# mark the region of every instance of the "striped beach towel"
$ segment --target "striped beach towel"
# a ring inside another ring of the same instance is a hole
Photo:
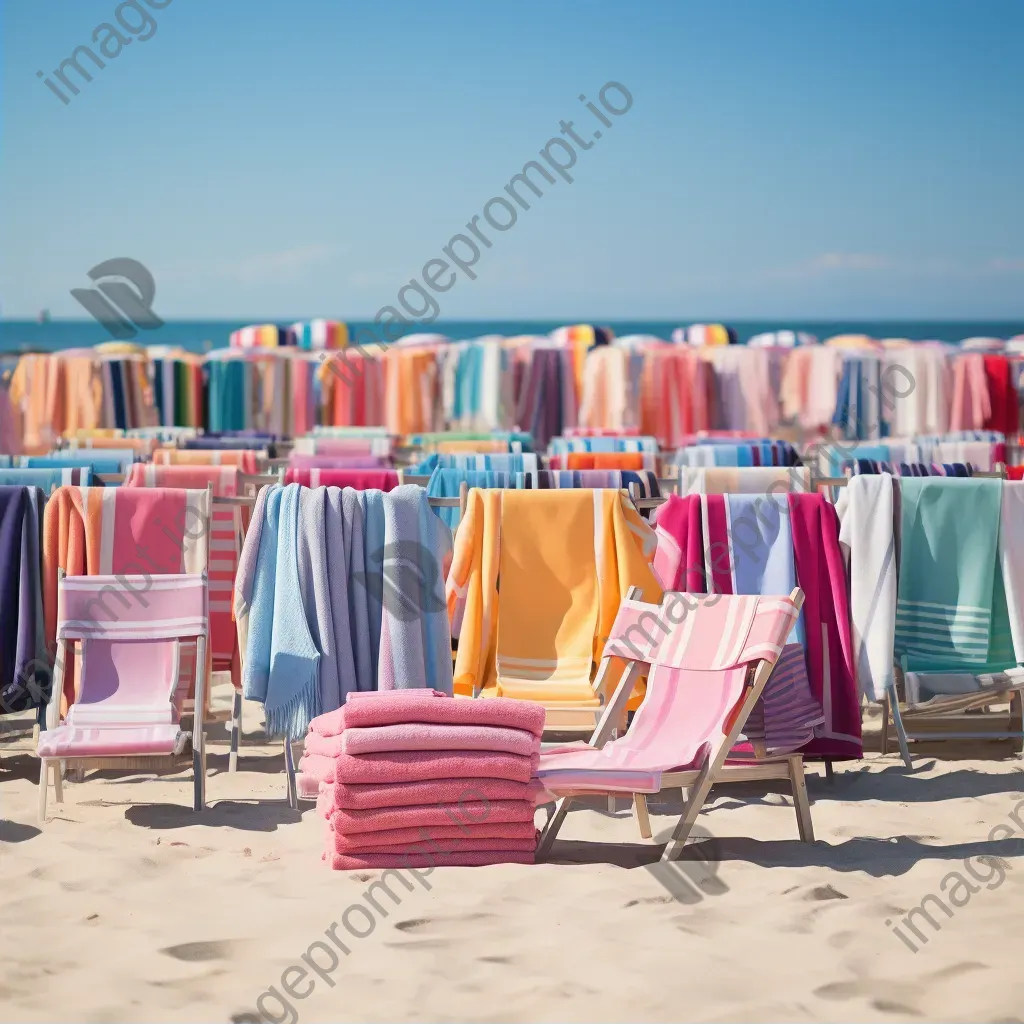
[[[895,653],[907,670],[929,672],[954,671],[993,672],[1015,665],[999,552],[1002,487],[1001,480],[930,477],[901,480],[901,548],[896,611]]]

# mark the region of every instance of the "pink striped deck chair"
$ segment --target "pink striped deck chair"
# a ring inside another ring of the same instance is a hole
[[[208,566],[210,601],[210,640],[213,672],[230,672],[234,693],[231,714],[231,735],[229,761],[229,773],[235,772],[242,729],[241,665],[237,631],[232,612],[232,595],[243,538],[254,499],[240,497],[242,489],[242,471],[236,466],[193,465],[160,465],[150,463],[131,466],[124,487],[157,487],[195,489],[212,488],[213,499]],[[208,720],[224,720],[211,713]]]
[[[540,839],[538,854],[549,851],[574,796],[597,794],[632,794],[642,837],[651,838],[645,795],[671,788],[690,789],[683,813],[661,860],[677,858],[714,783],[782,779],[791,782],[801,840],[814,841],[801,755],[793,754],[731,766],[725,762],[761,695],[803,603],[803,592],[796,588],[789,597],[669,594],[661,605],[643,604],[635,587],[621,605],[604,651],[599,677],[612,670],[612,661],[625,662],[626,668],[589,744],[572,744],[542,752],[535,776],[558,803]],[[608,742],[638,677],[647,673],[647,694],[624,735]]]
[[[194,765],[194,809],[205,807],[205,752],[203,711],[207,673],[195,667],[207,665],[208,591],[206,574],[64,576],[58,582],[56,693],[62,687],[65,668],[73,658],[78,674],[78,698],[60,722],[59,701],[50,700],[46,730],[40,734],[37,751],[40,758],[39,818],[45,822],[48,774],[52,769],[57,802],[62,802],[61,761],[82,770],[93,768],[140,771],[179,771],[184,757]],[[191,689],[196,694],[190,732],[182,728],[186,697]],[[186,660],[183,651],[193,645],[197,656]]]

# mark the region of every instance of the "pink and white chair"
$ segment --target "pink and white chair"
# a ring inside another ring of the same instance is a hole
[[[61,762],[75,768],[164,772],[177,771],[191,760],[194,772],[194,806],[197,811],[205,807],[205,774],[204,709],[208,675],[209,595],[206,574],[61,576],[58,582],[57,647],[53,693],[47,712],[47,729],[39,736],[38,755],[41,760],[38,816],[45,822],[48,773],[52,769],[56,800],[62,803]],[[63,721],[59,721],[65,666],[74,658],[78,692]],[[195,696],[191,731],[183,730],[183,709],[191,688]]]
[[[573,797],[587,795],[632,795],[642,837],[651,837],[645,796],[672,788],[689,790],[682,815],[663,854],[662,861],[678,858],[713,784],[783,779],[791,784],[801,840],[814,841],[802,759],[799,753],[765,757],[763,744],[751,735],[756,758],[737,765],[725,763],[763,692],[805,598],[799,587],[788,597],[673,594],[665,597],[685,600],[685,612],[640,602],[638,589],[633,587],[619,610],[602,658],[599,680],[612,670],[614,661],[626,667],[589,743],[577,743],[543,751],[535,776],[558,803],[539,840],[538,855],[549,852]],[[624,735],[610,741],[637,679],[647,674],[647,694]]]

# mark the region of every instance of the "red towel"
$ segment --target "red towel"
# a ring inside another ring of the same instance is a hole
[[[523,801],[534,804],[536,795],[544,791],[538,782],[522,783],[508,780],[476,777],[472,778],[436,780],[375,785],[345,784],[322,784],[317,801],[317,810],[328,819],[335,810],[361,811],[410,806],[455,804],[472,794],[471,799],[483,798],[489,801]]]
[[[490,800],[472,786],[465,786],[460,793],[461,803],[430,804],[360,810],[356,809],[335,809],[327,816],[331,829],[351,835],[429,827],[432,835],[436,827],[454,827],[461,835],[461,829],[481,825],[489,826],[510,823],[533,823],[535,808],[533,800]]]
[[[291,468],[286,471],[285,484],[297,483],[307,487],[326,486],[351,487],[357,490],[377,489],[388,493],[399,485],[399,477],[397,472],[393,470],[314,468]]]
[[[421,845],[428,839],[437,843],[440,849],[450,852],[464,851],[468,849],[484,850],[496,848],[533,850],[536,844],[536,831],[533,821],[525,822],[470,825],[462,826],[441,826],[384,830],[379,832],[349,834],[335,831],[328,839],[328,850],[333,839],[333,851],[341,853],[386,851],[388,847],[405,846],[405,851],[422,849]]]
[[[345,705],[336,711],[315,718],[310,724],[310,731],[325,736],[336,736],[345,728],[385,726],[413,722],[468,725],[499,726],[526,730],[539,737],[543,732],[545,716],[543,707],[533,702],[506,698],[478,699],[454,698],[432,690],[417,689],[396,691],[376,691],[372,693],[350,695]]]
[[[482,751],[414,751],[410,752],[385,752],[357,756],[343,755],[333,758],[312,754],[304,754],[297,769],[324,782],[383,784],[439,779],[494,778],[527,783],[539,763],[539,755],[526,756]]]
[[[508,863],[525,864],[535,864],[535,854],[533,850],[525,851],[506,850],[502,851],[460,852],[448,854],[416,854],[374,853],[368,852],[355,855],[325,854],[324,858],[334,870],[345,870],[391,868],[432,868],[436,866],[465,867],[474,867]]]
[[[1008,439],[1015,438],[1019,431],[1019,419],[1018,396],[1016,386],[1012,383],[1010,361],[1006,355],[992,354],[983,356],[984,370],[988,386],[990,405],[990,414],[983,424],[983,428],[1004,433]]]

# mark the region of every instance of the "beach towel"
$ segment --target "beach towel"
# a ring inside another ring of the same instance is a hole
[[[757,494],[768,497],[789,491],[806,492],[811,490],[810,468],[801,466],[781,467],[700,467],[681,466],[678,491],[682,495],[705,493],[710,494]]]
[[[520,822],[492,823],[467,823],[463,825],[438,825],[421,831],[421,827],[399,828],[370,833],[349,834],[342,831],[333,830],[333,850],[342,854],[357,854],[361,852],[388,852],[388,848],[422,842],[425,834],[435,841],[443,843],[449,850],[489,850],[497,847],[529,851],[535,848],[536,830],[532,820]]]
[[[409,722],[397,725],[345,730],[336,737],[325,737],[312,731],[306,736],[304,752],[335,756],[342,753],[357,754],[377,752],[412,750],[488,750],[528,755],[534,752],[538,738],[529,731],[496,727],[448,725]]]
[[[42,589],[40,574],[40,532],[43,495],[37,488],[21,486],[0,486],[0,715],[40,706],[49,694],[50,675],[43,630]]]
[[[535,779],[525,783],[499,779],[474,777],[459,779],[424,780],[416,782],[373,784],[344,784],[320,783],[317,812],[328,819],[337,811],[366,812],[366,817],[358,819],[371,824],[375,813],[389,808],[428,807],[440,816],[444,807],[469,806],[469,801],[487,800],[491,805],[504,802],[525,803],[534,805],[544,789]]]
[[[88,486],[92,485],[92,472],[89,466],[78,467],[22,469],[0,468],[0,486],[22,486],[40,488],[45,496],[57,487],[73,485]]]
[[[462,790],[461,803],[411,805],[367,810],[337,809],[328,817],[329,827],[335,831],[350,836],[374,836],[382,832],[427,827],[465,826],[471,824],[494,825],[516,823],[533,823],[535,806],[532,799],[492,800],[470,788]]]
[[[383,594],[377,684],[379,690],[426,688],[452,693],[451,637],[444,593],[444,580],[451,558],[452,542],[450,532],[433,514],[422,488],[405,484],[383,498],[384,524],[384,544],[381,550],[368,553],[368,572],[374,572],[380,567]]]
[[[354,784],[387,784],[435,779],[492,778],[525,783],[530,780],[532,769],[536,767],[537,757],[485,751],[404,751],[372,753],[355,756],[344,754],[333,757],[304,753],[298,769],[322,782]]]
[[[840,539],[848,567],[854,668],[858,689],[869,700],[881,702],[894,687],[894,634],[897,588],[897,562],[895,521],[898,493],[891,474],[853,476],[844,491],[837,509],[841,517]]]
[[[728,556],[727,548],[720,544],[712,551],[705,552],[701,499],[696,495],[684,497],[669,495],[667,501],[655,511],[654,521],[657,546],[653,566],[654,572],[665,591],[682,591],[701,594],[706,592],[706,562],[716,562]]]
[[[238,561],[249,510],[214,502],[209,545],[210,641],[216,671],[230,669],[233,686],[241,689],[241,663],[237,632],[232,616],[232,598]],[[211,486],[215,498],[236,497],[241,492],[240,470],[233,466],[206,466],[162,465],[137,463],[130,468],[124,482],[124,487],[166,487],[198,490]]]
[[[103,451],[94,456],[84,453],[66,453],[44,456],[35,456],[21,457],[18,461],[20,469],[40,469],[54,471],[64,469],[88,469],[93,476],[99,474],[117,476],[124,472],[127,467],[125,461],[121,461],[114,457],[117,453]],[[127,459],[127,465],[131,464],[132,459]]]
[[[245,474],[252,475],[257,471],[256,453],[252,450],[238,449],[192,450],[157,448],[153,454],[153,462],[158,465],[192,465],[235,466]]]
[[[999,553],[999,543],[1003,482],[996,479],[908,478],[901,480],[901,549],[896,610],[895,652],[908,670],[921,672],[998,671],[1016,665]]]
[[[300,489],[296,484],[274,489],[268,497],[259,553],[249,621],[249,646],[243,666],[243,686],[246,697],[263,703],[268,734],[298,739],[306,732],[310,721],[320,713],[319,669],[321,656],[312,638],[306,615],[315,608],[313,581],[307,578],[304,591],[299,571],[299,513]]]
[[[371,728],[419,723],[471,728],[480,727],[494,727],[523,730],[539,737],[544,730],[544,710],[529,702],[515,700],[476,702],[452,698],[436,691],[421,689],[415,690],[360,694],[337,712],[321,716],[310,723],[310,731],[325,736],[338,736],[346,729]]]
[[[239,650],[244,664],[248,648],[249,614],[262,535],[263,523],[265,519],[267,499],[273,488],[265,487],[259,490],[242,546],[235,578],[235,587],[232,599],[232,613],[236,623]]]
[[[535,864],[535,854],[531,852],[513,851],[465,852],[439,853],[428,847],[428,852],[378,853],[363,852],[351,855],[334,854],[325,858],[334,870],[371,870],[394,867],[409,869],[416,868],[433,868],[438,866],[455,867],[480,867],[499,864]],[[425,848],[422,843],[411,848],[418,851]]]
[[[376,489],[387,493],[399,486],[399,477],[397,471],[385,469],[367,469],[289,468],[285,475],[285,484],[296,483],[308,487],[349,487],[359,490]]]
[[[806,596],[801,614],[805,632],[805,654],[811,697],[822,710],[825,721],[815,727],[815,738],[800,749],[804,755],[828,758],[859,758],[863,755],[860,704],[854,671],[847,580],[839,539],[839,523],[835,508],[821,494],[788,494],[789,512],[797,581]]]
[[[454,558],[447,584],[448,605],[454,632],[461,630],[456,661],[456,691],[468,695],[489,687],[496,695],[529,699],[591,703],[596,700],[589,680],[594,660],[598,661],[621,598],[632,585],[640,586],[649,600],[659,600],[662,593],[651,570],[655,544],[654,533],[623,494],[611,490],[509,491],[491,492],[471,490],[468,513],[459,531]],[[497,615],[499,562],[501,582],[500,602],[507,615]]]

